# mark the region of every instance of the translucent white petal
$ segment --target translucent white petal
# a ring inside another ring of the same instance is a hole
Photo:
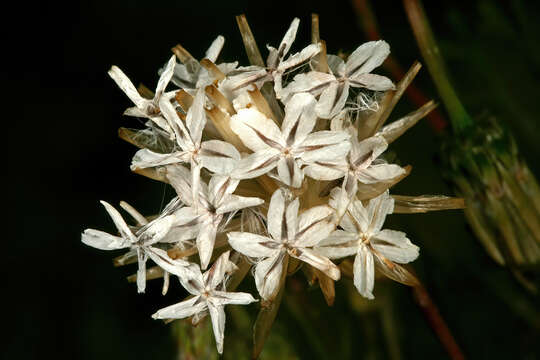
[[[336,80],[336,79],[333,75],[320,72],[312,71],[307,73],[301,73],[295,76],[292,82],[291,82],[281,91],[280,95],[282,102],[287,103],[291,99],[294,94],[306,92],[316,96],[320,95],[328,86]]]
[[[233,292],[217,291],[213,291],[212,294],[211,302],[215,304],[226,305],[226,304],[245,305],[257,301],[251,294],[242,292]]]
[[[284,225],[285,217],[285,198],[284,194],[282,190],[276,190],[273,194],[271,198],[267,215],[268,232],[276,241],[281,242],[282,238],[282,230]]]
[[[383,163],[385,164],[372,165],[364,169],[361,169],[354,172],[356,179],[362,183],[367,184],[371,184],[381,182],[389,182],[396,178],[400,177],[406,173],[405,169],[397,165],[393,164],[387,164]]]
[[[99,201],[105,208],[118,230],[122,238],[128,239],[133,243],[137,241],[136,237],[133,234],[118,211],[108,203],[104,201]]]
[[[278,160],[277,165],[278,179],[286,185],[290,186],[294,188],[298,188],[301,186],[304,176],[303,172],[293,157],[283,157]]]
[[[130,99],[138,108],[144,108],[146,104],[146,100],[140,95],[135,87],[128,77],[124,74],[122,70],[116,66],[112,66],[108,72],[109,76],[113,79],[120,88]]]
[[[279,158],[280,152],[273,148],[269,148],[266,150],[258,151],[238,161],[237,165],[231,174],[232,177],[238,179],[246,179],[258,177],[274,169],[277,165]]]
[[[385,41],[381,40],[377,41],[370,41],[359,46],[348,58],[346,64],[346,77],[356,76],[360,74],[370,73],[374,69],[382,64],[386,58],[390,53],[390,47]]]
[[[363,87],[375,91],[385,91],[395,89],[395,87],[391,80],[387,77],[375,74],[359,74],[358,76],[354,76],[349,78],[351,86],[356,87]]]
[[[223,306],[213,304],[211,301],[208,301],[207,304],[211,319],[217,350],[220,355],[223,351],[223,345],[225,322],[225,314]]]
[[[314,110],[316,101],[312,94],[306,93],[300,93],[292,96],[292,97],[285,107],[285,115],[281,126],[283,137],[289,146],[292,145],[297,146],[303,142],[306,137],[313,129],[316,123],[317,117]]]
[[[268,300],[277,294],[278,288],[282,274],[284,257],[288,256],[284,250],[276,253],[272,256],[258,263],[255,268],[255,281],[258,292],[263,299]]]
[[[233,249],[247,256],[256,258],[273,256],[279,249],[280,243],[276,242],[272,239],[264,236],[245,232],[230,232],[227,234],[229,243]]]
[[[280,62],[274,75],[279,75],[279,76],[288,70],[294,68],[299,65],[307,61],[316,55],[322,50],[319,44],[310,44],[299,52],[294,54],[290,56],[284,61]]]
[[[373,248],[383,255],[383,256],[392,261],[403,264],[413,261],[419,256],[419,247],[411,243],[404,232],[389,230],[384,230],[371,237],[370,242]]]
[[[343,109],[348,98],[349,92],[349,81],[343,82],[333,82],[327,87],[323,91],[315,108],[317,115],[321,118],[325,119],[329,119],[335,116]]]
[[[336,230],[318,244],[314,249],[317,253],[330,259],[338,259],[356,254],[359,245],[358,242],[358,234],[354,233],[350,233],[342,230]]]
[[[217,286],[224,281],[225,274],[227,270],[230,266],[230,262],[229,258],[230,254],[230,251],[226,251],[218,257],[209,269],[203,275],[203,279],[205,284],[207,288],[212,289],[216,289]]]
[[[168,165],[178,163],[183,163],[188,162],[190,158],[190,154],[184,151],[178,151],[173,153],[167,154],[163,154],[157,153],[147,149],[140,149],[134,156],[130,167],[132,171],[145,168]]]
[[[361,245],[355,258],[353,268],[353,281],[355,286],[360,294],[365,297],[369,299],[375,299],[372,293],[374,286],[374,264],[373,255],[365,245]]]
[[[234,133],[237,134],[244,144],[245,145],[254,152],[270,148],[280,149],[284,147],[285,143],[282,137],[280,130],[273,120],[267,118],[260,112],[253,108],[246,109],[240,109],[238,113],[232,116],[230,124]]]
[[[140,241],[141,241],[146,245],[150,245],[158,242],[165,237],[170,230],[176,219],[175,215],[166,215],[168,216],[159,217],[144,226],[144,230],[140,234],[138,231],[137,235]]]
[[[184,203],[188,205],[193,205],[191,185],[191,172],[186,168],[182,166],[178,165],[172,166],[167,166],[167,171],[166,176],[170,183],[176,191],[180,200]]]
[[[142,249],[138,248],[137,250],[138,260],[137,283],[137,287],[138,293],[143,293],[145,292],[146,282],[146,267],[147,255]]]
[[[377,197],[370,200],[366,210],[367,210],[368,214],[368,219],[370,219],[369,233],[372,234],[379,232],[383,226],[386,216],[387,215],[393,213],[394,203],[394,199],[389,195],[388,190]]]
[[[165,91],[166,88],[172,77],[174,72],[174,68],[176,64],[176,56],[172,55],[167,64],[165,68],[161,74],[157,85],[155,95],[155,99],[159,99]]]
[[[86,229],[81,235],[81,241],[85,244],[92,247],[102,250],[114,250],[118,249],[129,248],[132,244],[130,240],[121,237],[115,236],[99,230],[91,229]]]
[[[332,279],[336,281],[340,279],[340,271],[338,267],[327,258],[319,254],[312,250],[305,248],[295,248],[289,251],[290,255],[303,261],[318,269],[324,273]]]
[[[195,296],[195,297],[167,307],[161,309],[152,315],[152,318],[157,319],[180,319],[189,317],[195,314],[206,310],[207,306],[206,301],[203,301],[200,296]]]
[[[203,89],[199,89],[195,97],[191,106],[188,111],[186,118],[186,125],[189,131],[192,141],[197,149],[200,145],[202,136],[202,132],[206,124],[206,114],[204,106],[205,98],[206,96]]]
[[[225,42],[225,38],[221,35],[219,35],[212,43],[208,49],[205,54],[205,58],[206,58],[215,63],[223,47]]]
[[[199,154],[199,160],[203,166],[212,172],[218,174],[226,175],[231,173],[240,159],[240,154],[233,145],[223,141],[217,140],[210,140],[202,143],[201,146],[201,150]]]
[[[209,222],[205,223],[202,223],[200,227],[200,231],[197,237],[196,242],[198,250],[201,263],[201,269],[206,269],[210,261],[211,257],[214,247],[215,239],[218,226],[215,222]]]
[[[309,209],[301,213],[298,220],[298,232],[296,237],[295,246],[306,247],[312,247],[319,243],[320,241],[329,236],[336,226],[331,222],[333,218],[333,210],[328,206],[322,205],[324,206],[317,206]]]
[[[228,195],[220,206],[216,210],[216,214],[224,214],[230,212],[232,212],[249,207],[256,206],[264,203],[264,200],[259,198],[253,197],[244,197],[236,195]]]
[[[295,240],[298,226],[298,215],[299,207],[300,203],[298,198],[296,198],[291,202],[289,203],[286,209],[285,217],[287,236],[288,240]]]

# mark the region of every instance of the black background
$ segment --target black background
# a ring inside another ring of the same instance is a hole
[[[4,187],[15,207],[8,206],[9,218],[4,228],[16,230],[4,238],[5,263],[3,297],[12,301],[4,310],[7,316],[2,353],[5,359],[34,358],[120,359],[173,358],[174,347],[168,328],[149,318],[155,310],[175,300],[181,293],[175,287],[165,299],[159,295],[160,284],[150,283],[146,295],[137,295],[134,285],[126,282],[124,277],[134,270],[111,267],[112,254],[101,253],[80,244],[80,232],[87,227],[112,230],[112,224],[97,201],[103,199],[115,204],[125,199],[145,213],[155,213],[172,194],[162,185],[130,173],[129,162],[136,149],[116,137],[118,126],[138,127],[139,120],[122,116],[123,110],[131,104],[106,73],[112,64],[120,66],[136,84],[141,82],[153,89],[157,81],[157,70],[170,56],[170,48],[179,42],[199,58],[217,34],[225,35],[226,43],[220,59],[248,64],[234,17],[245,12],[261,49],[265,43],[278,44],[294,15],[301,18],[301,26],[295,49],[309,42],[309,17],[311,12],[320,13],[322,38],[326,39],[330,52],[351,51],[365,40],[352,7],[348,1],[104,1],[21,3],[18,11],[3,13],[7,17],[14,16],[18,25],[4,29],[8,40],[6,58],[15,59],[15,64],[4,69],[4,87],[16,100],[4,105],[7,143],[4,154],[9,158],[4,177],[14,181],[15,187]],[[462,265],[474,260],[498,272],[475,242],[465,255],[458,245],[471,242],[459,211],[413,219],[403,228],[413,233],[423,227],[423,221],[439,224],[431,235],[423,235],[416,242],[425,247],[425,258],[418,264],[457,338],[471,358],[501,357],[521,354],[523,359],[535,359],[535,334],[500,301],[493,298]],[[401,189],[419,193],[452,193],[434,169],[439,141],[422,122],[411,132],[408,142],[396,144],[404,161],[416,165],[414,175]],[[412,63],[419,55],[400,1],[377,1],[375,8],[385,36],[403,65]],[[448,13],[459,12],[473,25],[475,21],[476,2],[427,2],[427,11],[442,42],[451,42],[458,36],[448,28]],[[415,308],[411,306],[412,332],[418,327],[422,329],[416,340],[414,334],[405,335],[405,358],[445,356]],[[416,80],[433,97],[437,97],[424,70]],[[537,144],[526,143],[528,160],[536,165]],[[458,72],[465,62],[467,55],[458,53],[450,69]],[[440,267],[437,261],[442,256],[455,257],[454,263]],[[438,240],[445,241],[444,256],[438,249]]]

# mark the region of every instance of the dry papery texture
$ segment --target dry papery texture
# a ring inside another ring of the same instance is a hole
[[[262,57],[245,17],[236,17],[251,65],[216,62],[225,40],[222,36],[216,37],[200,62],[179,44],[172,49],[174,54],[159,72],[160,76],[155,93],[144,87],[136,88],[123,71],[114,65],[108,73],[134,104],[124,115],[147,119],[145,129],[119,129],[120,137],[140,148],[133,157],[131,168],[134,172],[171,185],[177,194],[158,215],[144,216],[124,201],[119,204],[135,221],[129,226],[114,207],[101,201],[119,231],[115,235],[89,228],[82,233],[82,243],[104,250],[124,249],[128,252],[114,260],[117,266],[138,262],[138,272],[129,280],[136,281],[139,293],[145,291],[146,280],[163,278],[163,294],[167,293],[170,276],[176,276],[190,295],[182,301],[157,311],[152,318],[168,320],[190,318],[195,325],[209,313],[218,353],[223,351],[225,320],[224,306],[228,304],[247,304],[258,301],[252,294],[234,291],[252,270],[261,309],[255,323],[253,357],[259,356],[283,297],[286,279],[300,268],[310,283],[318,283],[328,304],[333,304],[335,296],[334,283],[344,276],[352,278],[356,291],[366,298],[373,299],[376,273],[410,286],[419,285],[419,281],[405,266],[419,256],[419,248],[410,241],[404,232],[386,229],[383,222],[391,213],[415,213],[464,207],[462,200],[439,195],[406,196],[390,194],[390,188],[411,173],[411,167],[388,163],[384,157],[386,147],[437,106],[432,101],[402,118],[385,125],[394,107],[421,67],[417,62],[396,85],[387,77],[374,73],[390,53],[390,46],[383,40],[362,43],[346,59],[326,53],[326,43],[319,38],[318,16],[312,18],[312,43],[297,52],[291,51],[300,20],[294,19],[277,48],[269,46],[266,62]],[[155,264],[147,268],[148,258]]]

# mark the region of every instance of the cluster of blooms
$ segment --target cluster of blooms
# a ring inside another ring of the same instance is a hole
[[[139,91],[118,67],[113,66],[109,74],[135,105],[125,111],[126,115],[148,119],[145,129],[131,133],[130,141],[142,147],[133,157],[131,170],[170,183],[177,194],[157,217],[146,218],[125,202],[120,204],[138,223],[129,227],[114,206],[102,201],[118,230],[119,236],[88,228],[82,235],[82,243],[103,250],[129,249],[117,262],[138,261],[137,284],[138,292],[144,292],[147,275],[157,271],[164,276],[164,293],[168,286],[170,274],[177,276],[182,286],[192,295],[188,299],[160,310],[152,316],[157,319],[174,319],[192,317],[194,324],[209,313],[213,326],[218,352],[222,353],[225,321],[224,304],[248,304],[257,300],[251,294],[232,291],[231,280],[240,263],[254,266],[255,285],[264,304],[270,303],[284,285],[284,280],[292,265],[308,267],[327,280],[340,280],[341,270],[333,261],[352,257],[353,283],[363,297],[373,299],[375,268],[392,279],[412,285],[416,280],[402,265],[418,258],[419,248],[411,243],[404,232],[382,229],[386,216],[398,208],[405,212],[420,212],[436,208],[445,197],[392,197],[387,189],[409,174],[410,168],[387,163],[381,155],[393,141],[433,108],[433,103],[387,126],[382,124],[413,76],[397,87],[386,77],[371,73],[389,55],[389,45],[383,41],[368,42],[360,46],[344,60],[340,57],[326,54],[324,42],[316,41],[296,54],[288,55],[300,22],[295,18],[278,48],[270,47],[266,64],[238,67],[238,62],[215,64],[225,40],[219,35],[199,63],[180,45],[162,70],[155,94]],[[146,269],[148,257],[158,268]],[[165,91],[171,82],[180,89]],[[251,32],[243,33],[248,42]]]

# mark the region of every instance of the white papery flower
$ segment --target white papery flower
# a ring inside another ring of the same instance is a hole
[[[304,176],[303,166],[310,166],[319,162],[339,162],[338,160],[344,158],[350,147],[349,134],[343,131],[320,131],[312,133],[316,123],[317,117],[314,110],[315,104],[315,99],[312,95],[305,93],[295,94],[285,107],[285,116],[280,129],[275,123],[253,108],[245,109],[240,109],[238,113],[231,118],[231,128],[240,138],[245,145],[255,153],[242,159],[231,175],[236,178],[244,179],[257,177],[269,172],[277,167],[277,173],[270,175],[287,185],[297,188],[301,186]],[[339,173],[333,173],[335,179],[343,175]]]
[[[335,227],[331,220],[334,212],[329,206],[316,206],[298,214],[299,208],[299,202],[298,198],[290,202],[286,201],[286,195],[283,190],[276,190],[270,201],[267,217],[269,237],[246,232],[231,232],[227,234],[231,247],[246,256],[258,259],[255,269],[255,278],[256,286],[262,298],[267,300],[276,295],[282,274],[284,265],[290,256],[305,262],[318,269],[334,280],[339,280],[340,274],[339,268],[327,258],[316,253],[311,249],[331,233]]]
[[[185,231],[194,235],[201,263],[201,268],[206,269],[210,260],[213,251],[216,235],[225,215],[247,207],[256,206],[262,204],[264,200],[252,197],[244,197],[233,194],[240,181],[226,176],[213,175],[208,184],[199,180],[198,196],[194,199],[190,171],[181,165],[167,166],[167,178],[176,191],[179,199],[186,205],[175,212],[175,221],[172,228],[182,227]]]
[[[333,131],[346,131],[351,135],[350,139],[351,147],[349,152],[346,157],[345,161],[319,161],[312,164],[305,170],[306,175],[319,180],[328,180],[345,177],[346,188],[351,195],[356,194],[357,188],[357,182],[364,184],[374,184],[383,183],[388,185],[388,187],[382,187],[377,194],[381,193],[393,184],[393,180],[402,176],[406,173],[405,169],[395,164],[389,164],[378,157],[387,149],[388,145],[383,136],[375,136],[359,141],[356,128],[348,121],[344,121],[341,117],[335,117],[330,124]]]
[[[373,299],[373,291],[375,275],[375,268],[377,268],[384,274],[399,281],[401,267],[393,263],[405,264],[415,260],[419,254],[419,248],[410,242],[405,233],[398,231],[382,229],[386,216],[393,212],[394,202],[387,191],[377,197],[370,200],[365,207],[358,198],[351,201],[340,223],[342,230],[336,230],[331,235],[320,242],[315,248],[318,253],[331,259],[337,259],[349,256],[355,255],[353,268],[354,284],[361,295],[369,299]],[[343,189],[335,188],[332,192],[329,205],[338,208],[342,205]]]
[[[319,53],[321,49],[320,44],[310,44],[298,53],[292,55],[285,59],[295,39],[299,24],[299,19],[295,17],[277,49],[267,45],[269,52],[266,62],[266,67],[254,66],[242,67],[236,70],[236,74],[230,75],[223,83],[221,87],[226,94],[228,94],[254,83],[259,89],[266,81],[273,81],[276,94],[278,98],[282,90],[282,77],[285,72],[305,62]]]
[[[337,115],[344,107],[349,96],[349,87],[362,88],[378,91],[384,91],[395,88],[392,81],[386,77],[380,75],[372,74],[371,71],[383,63],[390,52],[389,45],[383,40],[366,42],[358,47],[348,58],[345,63],[339,56],[328,55],[328,63],[331,74],[314,71],[296,75],[291,83],[281,91],[281,97],[286,103],[295,93],[308,92],[316,96],[320,95],[316,110],[318,116],[327,119]]]
[[[103,250],[130,249],[130,252],[136,253],[138,260],[137,282],[138,292],[141,293],[145,291],[146,281],[146,262],[149,257],[159,266],[168,272],[172,273],[180,277],[184,276],[190,264],[182,260],[174,260],[169,258],[166,251],[152,246],[157,243],[166,236],[175,221],[175,217],[172,215],[161,217],[144,225],[141,229],[134,234],[130,228],[116,209],[105,201],[100,201],[112,219],[119,232],[120,236],[116,236],[99,230],[91,229],[86,229],[81,236],[81,241],[85,244]]]
[[[205,99],[205,94],[203,90],[198,90],[192,105],[189,109],[186,118],[186,124],[180,119],[175,109],[168,98],[163,98],[160,104],[163,114],[169,123],[174,132],[176,142],[180,150],[167,154],[160,154],[147,149],[142,149],[137,152],[132,160],[131,169],[135,170],[143,168],[161,166],[179,163],[191,163],[192,180],[194,195],[197,195],[197,186],[200,176],[200,169],[204,167],[216,174],[229,174],[233,169],[236,163],[240,158],[240,154],[232,144],[219,140],[211,140],[202,142],[202,133],[207,121],[204,105]]]
[[[221,289],[224,278],[226,272],[230,271],[231,267],[235,267],[233,263],[229,261],[229,250],[218,258],[209,270],[202,274],[200,268],[195,267],[188,277],[179,278],[185,288],[193,297],[178,303],[159,310],[151,316],[155,319],[180,319],[192,316],[199,318],[208,310],[212,323],[217,349],[220,354],[223,352],[223,343],[226,318],[225,319],[224,305],[231,304],[245,305],[257,301],[251,294],[240,292],[230,292],[222,291]]]
[[[185,90],[192,95],[197,89],[203,88],[211,84],[214,80],[213,76],[198,62],[192,59],[186,63],[176,63],[171,81],[180,88]],[[205,53],[205,58],[215,63],[223,47],[225,40],[223,36],[219,35],[212,43]],[[222,63],[216,65],[223,74],[227,75],[237,67],[238,62],[234,62],[232,63]],[[159,71],[160,75],[167,68],[165,67]]]
[[[161,114],[160,105],[160,101],[171,78],[174,70],[175,62],[175,56],[173,55],[169,60],[159,79],[153,100],[147,99],[141,96],[129,78],[125,75],[121,69],[116,66],[112,66],[108,73],[121,89],[130,99],[135,105],[135,107],[128,108],[124,113],[124,115],[147,118],[153,121],[164,130],[171,134],[172,131],[167,122]]]

